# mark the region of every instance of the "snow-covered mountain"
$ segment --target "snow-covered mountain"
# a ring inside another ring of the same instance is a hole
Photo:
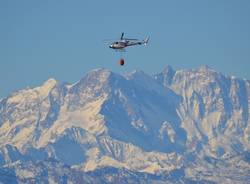
[[[152,76],[140,71],[135,71],[127,75],[123,76],[104,69],[99,69],[91,71],[78,82],[71,85],[58,82],[52,78],[39,87],[21,90],[13,93],[8,97],[0,100],[0,177],[0,182],[7,183],[12,182],[26,183],[38,181],[48,182],[99,183],[137,183],[204,182],[228,183],[232,182],[245,183],[250,183],[250,123],[249,119],[250,107],[250,81],[232,77],[228,77],[205,66],[191,70],[182,70],[174,71],[170,66],[166,66],[162,72]]]

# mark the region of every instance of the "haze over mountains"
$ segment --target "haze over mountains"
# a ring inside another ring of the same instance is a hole
[[[135,71],[124,76],[117,74],[105,69],[97,69],[89,72],[77,83],[69,85],[50,79],[39,87],[17,91],[0,101],[0,183],[30,183],[34,182],[79,183],[146,183],[191,183],[195,182],[214,183],[250,183],[250,123],[249,119],[250,107],[250,81],[221,74],[206,66],[197,69],[176,71],[167,65],[163,71],[152,76],[140,71]]]

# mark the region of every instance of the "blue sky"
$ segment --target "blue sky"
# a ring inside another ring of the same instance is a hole
[[[153,1],[129,0],[125,1],[113,0],[100,1],[94,0],[45,0],[41,1],[35,0],[11,0],[9,1],[0,1],[0,97],[8,96],[13,91],[30,86],[38,86],[49,78],[54,78],[62,82],[75,82],[84,76],[87,71],[96,68],[106,68],[118,73],[124,73],[139,69],[151,74],[160,72],[166,64],[170,64],[174,69],[191,68],[196,68],[201,65],[207,65],[227,75],[233,75],[250,79],[250,0],[165,0]],[[150,44],[146,47],[129,48],[123,55],[126,64],[122,67],[117,64],[120,54],[108,49],[108,43],[103,43],[103,39],[115,39],[120,37],[121,32],[125,32],[127,37],[143,38],[150,34]]]

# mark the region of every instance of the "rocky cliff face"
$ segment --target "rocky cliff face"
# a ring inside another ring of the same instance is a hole
[[[149,182],[156,178],[155,182],[200,182],[227,182],[224,177],[230,178],[228,182],[240,182],[250,181],[250,125],[249,121],[250,103],[250,81],[226,76],[205,66],[196,69],[175,71],[167,65],[161,73],[151,76],[141,71],[136,71],[124,76],[119,75],[105,69],[99,69],[91,71],[78,82],[71,85],[62,84],[51,78],[41,86],[36,88],[17,91],[0,101],[0,155],[1,175],[12,175],[17,178],[13,182],[28,182],[37,177],[43,177],[44,181],[59,182],[60,173],[65,172],[65,182],[81,183],[83,180],[91,182],[94,176],[95,181],[111,183],[115,178],[125,182],[144,182],[143,177],[152,177]],[[42,165],[50,170],[45,175],[42,170],[22,172],[21,168],[38,167]],[[77,171],[79,176],[73,175]],[[109,177],[110,181],[103,179]],[[82,179],[77,181],[77,177]]]

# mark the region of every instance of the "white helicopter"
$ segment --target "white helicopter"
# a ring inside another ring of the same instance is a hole
[[[139,39],[134,39],[124,38],[124,34],[123,32],[120,38],[120,40],[113,42],[110,46],[109,44],[109,48],[116,49],[114,50],[124,51],[124,47],[125,48],[129,46],[140,45],[144,44],[142,45],[147,45],[148,41],[149,41],[149,37],[148,37],[144,40],[140,41]]]

